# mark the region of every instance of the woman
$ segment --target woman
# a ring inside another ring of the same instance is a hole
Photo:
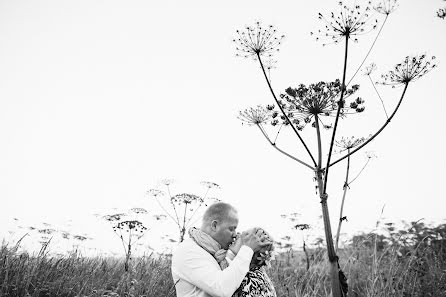
[[[232,297],[276,297],[276,293],[273,285],[265,270],[265,266],[269,266],[270,262],[273,258],[272,254],[274,250],[273,243],[264,247],[259,251],[254,253],[250,265],[250,269],[243,280],[240,286],[233,295]],[[261,229],[266,236],[267,236],[266,240],[272,242],[274,240],[262,229]],[[241,239],[239,236],[233,246],[240,244]]]

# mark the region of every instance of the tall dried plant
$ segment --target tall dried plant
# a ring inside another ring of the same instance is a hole
[[[193,225],[199,217],[198,215],[203,207],[220,200],[209,196],[211,190],[221,188],[218,184],[206,181],[201,182],[201,185],[205,188],[205,192],[203,196],[199,196],[194,194],[184,193],[172,195],[171,186],[174,180],[166,179],[161,182],[164,185],[165,191],[157,189],[151,189],[147,191],[148,196],[155,199],[162,211],[174,222],[178,229],[179,233],[179,243],[184,240],[187,228]]]
[[[284,37],[272,26],[262,26],[259,22],[242,30],[237,30],[237,35],[234,40],[238,57],[252,58],[259,63],[269,90],[274,100],[274,104],[247,109],[240,112],[239,117],[245,124],[257,126],[268,142],[278,151],[293,160],[311,170],[314,175],[321,204],[329,265],[332,295],[336,297],[346,296],[348,290],[347,279],[339,264],[339,259],[334,246],[327,201],[328,197],[327,188],[330,168],[354,154],[367,145],[386,128],[397,112],[407,91],[409,84],[423,76],[436,66],[434,62],[435,57],[430,58],[425,55],[408,56],[392,70],[382,76],[382,85],[402,86],[403,90],[396,106],[378,130],[359,145],[348,151],[336,160],[332,160],[333,151],[339,120],[364,111],[364,99],[354,96],[359,88],[358,84],[349,86],[372,50],[389,16],[398,7],[395,0],[384,0],[374,6],[369,1],[365,7],[358,5],[351,7],[339,1],[339,12],[326,15],[319,13],[318,17],[323,23],[322,29],[311,33],[318,41],[322,41],[323,45],[344,43],[342,78],[329,82],[319,82],[308,85],[301,84],[297,87],[289,87],[278,97],[271,83],[271,75],[268,60],[274,60],[274,54],[278,51]],[[347,81],[347,71],[350,42],[357,42],[360,36],[378,28],[378,20],[373,18],[373,11],[383,14],[384,19],[369,50],[359,66],[355,68],[352,77]],[[304,149],[310,160],[309,162],[295,156],[278,147],[277,137],[283,127],[291,129]],[[312,152],[303,137],[302,132],[310,123],[315,130],[317,146],[316,152]],[[268,123],[278,129],[275,138],[269,136],[264,126]],[[323,130],[331,131],[328,144],[323,150]]]

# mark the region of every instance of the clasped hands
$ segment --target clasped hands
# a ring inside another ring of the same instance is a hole
[[[238,234],[233,244],[228,248],[235,254],[237,254],[242,246],[245,245],[251,248],[255,252],[259,251],[265,246],[269,245],[273,243],[268,239],[270,238],[263,229],[259,228],[253,228]]]

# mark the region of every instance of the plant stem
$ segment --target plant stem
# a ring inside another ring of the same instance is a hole
[[[322,158],[322,151],[320,129],[318,119],[316,114],[315,119],[315,124],[317,133],[318,149],[318,165],[315,171],[316,175],[321,203],[324,224],[325,238],[326,236],[327,251],[330,267],[330,274],[332,293],[332,297],[341,297],[342,293],[340,285],[338,267],[338,258],[335,250],[333,244],[333,240],[330,221],[326,195],[323,183],[323,171],[321,170]]]
[[[273,90],[270,82],[264,68],[263,64],[261,60],[260,54],[256,54],[259,61],[261,68],[267,83],[271,93],[276,103],[284,116],[303,145],[313,162],[314,166],[316,166],[316,162],[313,156],[307,146],[305,142],[300,135],[297,130],[292,123],[283,109],[283,108],[279,102]]]
[[[407,82],[404,87],[404,89],[400,99],[395,109],[391,115],[380,129],[371,137],[365,142],[349,153],[330,164],[328,167],[330,167],[336,164],[349,156],[353,154],[362,148],[375,138],[376,136],[380,134],[383,129],[388,125],[396,113],[400,106],[405,94],[408,87],[409,83]]]
[[[290,158],[307,167],[313,170],[315,170],[315,168],[308,164],[287,153],[276,146],[276,144],[272,142],[268,136],[260,125],[257,125],[260,130],[264,136],[273,147],[280,152]]]
[[[344,184],[343,189],[343,195],[341,204],[340,211],[338,226],[336,235],[336,239],[335,248],[336,252],[338,251],[338,247],[340,234],[341,227],[343,219],[343,211],[345,199],[349,184],[348,185],[348,181],[350,166],[350,157],[348,157],[347,162],[346,175]],[[350,151],[350,148],[348,148],[348,151]]]
[[[180,226],[180,222],[177,211],[176,210],[175,204],[173,203],[172,198],[173,198],[170,192],[170,189],[168,185],[166,185],[170,199],[170,202],[174,210],[174,211],[177,221],[178,226]]]
[[[319,119],[317,113],[315,116],[315,123],[317,135],[318,151],[318,168],[321,168],[322,164],[322,150],[321,137],[319,123]]]
[[[345,83],[346,72],[348,53],[348,43],[349,37],[347,34],[346,39],[345,47],[344,62],[343,75],[341,89],[341,94],[340,98],[338,102],[338,108],[337,112],[334,126],[331,140],[330,145],[330,147],[327,159],[327,164],[325,170],[324,180],[324,184],[322,189],[322,193],[325,194],[326,193],[328,178],[328,171],[332,153],[333,146],[334,144],[338,121],[339,120],[340,112],[344,104],[343,98],[345,93],[346,88]]]
[[[306,258],[306,270],[308,271],[310,267],[310,261],[307,249],[306,248],[306,244],[304,239],[303,241],[303,250],[305,254]]]
[[[329,213],[327,203],[326,194],[322,192],[323,184],[322,170],[317,170],[316,173],[317,183],[318,181],[319,194],[321,199],[321,203],[324,225],[324,229],[325,237],[327,245],[327,251],[330,269],[330,276],[332,293],[332,297],[342,297],[342,293],[340,285],[339,277],[338,264],[338,258],[336,252],[334,248],[330,222]]]
[[[181,243],[184,239],[184,235],[186,230],[186,217],[187,207],[188,203],[183,203],[185,204],[184,207],[184,208],[183,225],[181,230],[180,231],[180,241]]]

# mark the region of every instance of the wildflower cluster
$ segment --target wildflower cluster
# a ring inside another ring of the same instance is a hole
[[[298,230],[296,229],[298,229],[302,231],[305,230],[310,229],[310,225],[308,224],[296,224],[294,227],[294,229]]]
[[[56,230],[48,228],[44,228],[46,229],[41,229],[37,231],[42,234],[47,234],[49,235],[56,231]]]
[[[372,72],[374,72],[377,68],[376,64],[375,63],[371,63],[369,66],[365,67],[364,71],[363,69],[363,74],[367,76],[370,76]]]
[[[124,213],[116,213],[118,214],[108,215],[103,216],[103,219],[107,220],[105,221],[113,222],[120,221],[122,217],[126,216],[126,214]]]
[[[196,195],[192,194],[182,193],[183,194],[178,194],[172,197],[171,200],[173,203],[180,204],[184,204],[186,205],[195,202],[199,204],[203,203],[204,201],[202,198]]]
[[[219,189],[220,189],[220,186],[217,184],[213,182],[206,181],[202,181],[200,184],[204,186],[205,188],[210,189],[214,189],[212,188]]]
[[[363,9],[360,5],[356,5],[353,7],[346,6],[342,1],[338,3],[341,8],[340,14],[331,13],[330,17],[326,17],[320,12],[318,18],[324,22],[324,28],[319,30],[316,32],[310,32],[311,35],[315,35],[318,42],[321,39],[326,39],[336,44],[344,38],[350,39],[354,36],[365,34],[376,28],[378,23],[376,19],[371,21],[371,14],[370,16],[371,6],[371,2],[368,2],[366,7]],[[353,41],[358,42],[357,38],[355,37]]]
[[[142,208],[139,208],[138,207],[130,209],[130,211],[136,214],[146,214],[148,213],[146,209]]]
[[[289,87],[285,90],[285,94],[280,95],[281,99],[279,103],[286,112],[289,119],[298,130],[302,130],[309,123],[313,121],[312,126],[316,126],[314,120],[315,116],[336,116],[339,104],[341,107],[340,115],[344,116],[347,114],[364,112],[364,99],[358,97],[347,106],[345,104],[345,99],[341,103],[338,97],[341,92],[341,84],[338,79],[333,82],[319,82],[308,86],[301,84],[296,88]],[[344,94],[344,98],[347,98],[354,94],[359,89],[359,85],[354,85],[350,88],[345,90]],[[276,119],[271,122],[272,125],[277,125],[280,121]],[[283,123],[287,124],[286,118],[281,116]],[[322,125],[327,129],[331,128],[331,125]]]
[[[381,84],[386,85],[390,85],[394,87],[398,85],[407,84],[420,78],[426,74],[431,70],[437,66],[433,61],[435,60],[435,56],[430,57],[432,58],[427,58],[425,54],[421,54],[413,57],[407,56],[402,63],[397,64],[393,70],[386,74],[382,75],[382,80]]]
[[[244,58],[251,57],[256,59],[261,56],[271,57],[275,51],[279,51],[278,47],[281,43],[285,35],[278,36],[276,29],[271,25],[263,27],[260,22],[256,22],[254,27],[248,26],[243,30],[237,30],[236,32],[238,36],[233,41],[236,46],[237,56],[244,57]]]
[[[388,15],[396,10],[397,6],[398,8],[397,0],[382,0],[379,4],[374,7],[375,10],[380,13],[386,15]]]
[[[86,236],[80,235],[74,235],[73,237],[75,240],[84,241],[88,239],[90,239]]]
[[[349,137],[343,137],[339,140],[335,140],[335,145],[340,148],[341,148],[340,152],[351,149],[360,145],[365,142],[368,138],[363,137],[359,138],[356,138],[353,136]]]
[[[140,221],[134,220],[126,220],[128,221],[123,221],[118,223],[117,225],[113,227],[113,230],[116,232],[119,228],[119,230],[123,230],[126,232],[130,232],[130,231],[142,233],[147,230],[147,226],[146,228]]]
[[[221,201],[218,198],[208,197],[208,194],[211,189],[220,189],[219,185],[213,182],[207,181],[202,181],[200,184],[205,188],[205,192],[203,196],[199,196],[194,194],[184,193],[173,195],[172,196],[170,187],[173,182],[173,179],[166,179],[162,181],[166,188],[166,192],[156,189],[151,189],[146,193],[155,199],[159,206],[166,215],[157,215],[154,219],[159,220],[169,217],[176,225],[180,233],[180,242],[184,241],[185,232],[190,225],[195,223],[196,219],[195,216],[199,214],[198,210],[200,210],[202,206],[207,206],[209,203]],[[164,199],[159,199],[165,195]]]
[[[258,125],[263,124],[267,122],[273,118],[277,117],[278,113],[276,112],[271,112],[274,108],[274,106],[269,105],[266,107],[259,105],[256,107],[251,107],[239,112],[239,116],[238,117],[242,122],[247,124],[248,125]]]

